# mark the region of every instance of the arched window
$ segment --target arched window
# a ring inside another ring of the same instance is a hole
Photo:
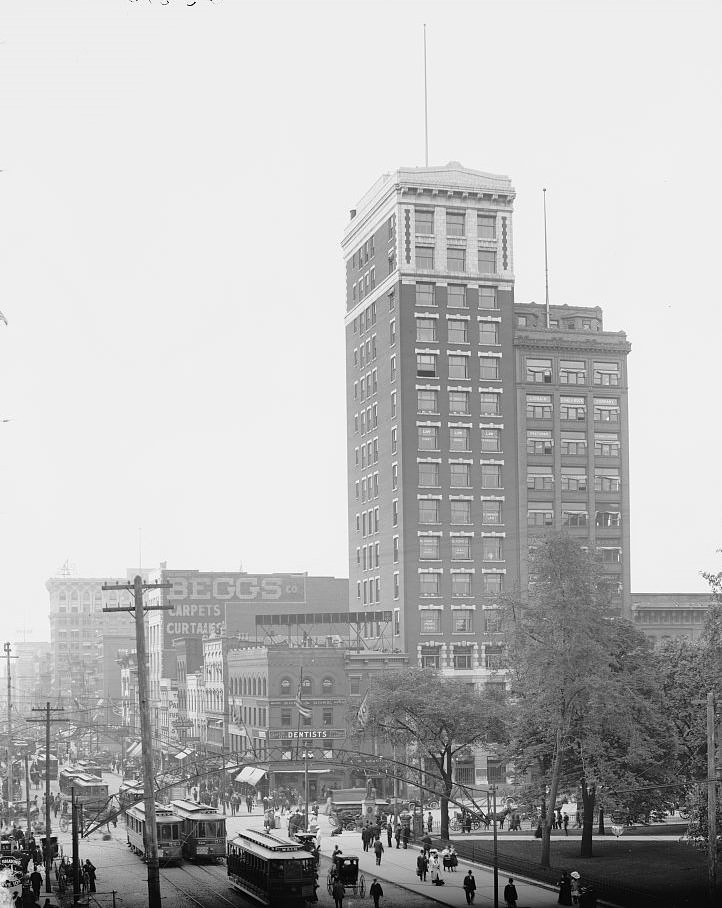
[[[262,680],[262,696],[265,697],[267,696],[267,682],[265,676]]]
[[[244,697],[247,693],[247,682],[245,676],[242,680],[242,694]]]
[[[302,692],[303,696],[311,696],[313,692],[313,683],[311,678],[304,677],[302,683]]]
[[[333,678],[327,676],[322,679],[322,693],[325,695],[329,695],[333,692],[334,686],[334,682]]]
[[[280,680],[280,691],[282,696],[291,696],[292,684],[291,679],[287,677]]]
[[[255,676],[252,680],[252,695],[256,697],[257,692],[256,685],[256,679]]]

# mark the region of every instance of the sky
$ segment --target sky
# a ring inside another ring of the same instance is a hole
[[[633,348],[629,358],[633,591],[705,591],[701,570],[722,570],[719,385],[722,314],[718,266],[722,202],[719,47],[722,5],[712,2],[371,2],[295,3],[193,0],[5,0],[0,9],[0,309],[0,419],[0,483],[0,612],[8,639],[48,638],[46,581],[67,560],[81,576],[121,575],[137,563],[206,570],[294,571],[347,577],[344,274],[340,243],[349,210],[383,172],[424,163],[423,24],[428,34],[429,160],[510,175],[516,190],[514,233],[517,302],[544,299],[542,187],[547,187],[551,302],[603,307],[606,329],[626,331]]]

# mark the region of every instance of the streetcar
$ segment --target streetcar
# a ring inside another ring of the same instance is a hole
[[[307,901],[315,898],[317,876],[315,859],[302,845],[272,832],[255,829],[247,829],[234,836],[227,844],[227,872],[231,886],[265,906],[281,906],[285,908],[305,908]]]
[[[103,766],[99,762],[92,760],[78,760],[76,766],[76,768],[85,773],[102,778]]]
[[[106,806],[109,797],[107,784],[99,777],[80,772],[73,780],[71,786],[74,790],[76,804],[80,804],[85,811],[98,812]]]
[[[158,852],[159,862],[164,865],[181,862],[183,857],[180,834],[181,820],[170,807],[157,803],[155,805]],[[145,803],[141,801],[128,808],[126,815],[127,843],[133,852],[142,856],[145,861],[148,857],[145,850]]]
[[[120,786],[118,793],[118,800],[121,810],[124,810],[143,799],[144,795],[144,789],[143,782],[131,779],[124,779]]]
[[[169,805],[181,820],[181,832],[183,856],[190,860],[208,859],[213,860],[224,857],[226,852],[226,829],[225,818],[220,815],[217,809],[185,799],[171,801]]]
[[[51,754],[47,758],[45,753],[39,753],[34,758],[37,769],[42,779],[46,779],[46,765],[50,780],[57,780],[58,776],[59,762],[57,757]]]
[[[70,796],[72,786],[73,788],[75,778],[82,774],[81,770],[74,768],[63,768],[59,774],[59,788],[61,793]]]

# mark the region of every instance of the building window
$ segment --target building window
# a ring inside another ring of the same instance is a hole
[[[427,283],[416,283],[416,305],[436,306],[435,300],[434,285]]]
[[[396,377],[396,355],[390,357],[390,381],[394,381]]]
[[[481,488],[486,489],[497,489],[502,488],[502,470],[500,465],[492,464],[486,464],[482,463],[481,468]]]
[[[466,561],[471,560],[471,537],[467,536],[451,536],[451,560]]]
[[[528,508],[527,517],[527,525],[530,527],[552,527],[554,520],[553,509],[544,503],[534,504],[530,503]]]
[[[481,321],[479,324],[479,344],[498,345],[498,323],[494,322]]]
[[[440,574],[432,573],[419,574],[419,588],[421,597],[435,597],[439,595],[440,591]]]
[[[456,573],[451,575],[452,587],[452,597],[468,597],[472,595],[472,579],[473,575],[468,573]]]
[[[487,634],[502,633],[502,620],[500,610],[490,610],[486,612],[484,624],[484,629]]]
[[[393,311],[395,307],[395,292],[392,290],[388,295],[389,307],[389,311]],[[394,262],[394,269],[395,267],[395,260]]]
[[[439,472],[439,464],[435,463],[418,463],[419,477],[419,487],[437,487],[440,485]]]
[[[492,760],[487,757],[487,784],[506,784],[506,764],[498,760]],[[500,667],[500,661],[501,657],[500,654],[497,660],[491,655],[487,657],[487,668],[496,668]]]
[[[562,491],[587,491],[587,474],[586,467],[569,467],[563,466],[561,469],[561,487]]]
[[[452,614],[452,627],[454,633],[473,633],[473,611],[469,610],[454,610]]]
[[[561,431],[561,454],[572,456],[586,456],[587,450],[587,442],[585,433],[581,432]]]
[[[480,378],[483,380],[499,380],[499,365],[500,361],[498,357],[491,357],[481,356],[479,357],[480,371]]]
[[[399,536],[394,536],[392,540],[392,551],[393,563],[398,563],[399,559]]]
[[[433,270],[434,266],[434,247],[416,246],[416,265],[419,270]]]
[[[398,499],[392,499],[392,526],[398,526]]]
[[[391,417],[395,418],[397,414],[397,392],[395,391],[390,394],[391,410]]]
[[[396,490],[398,487],[398,463],[393,463],[391,470],[392,486],[392,490]]]
[[[417,366],[417,377],[422,378],[433,378],[437,377],[437,354],[416,354]]]
[[[586,420],[586,404],[584,398],[560,396],[560,419],[567,421],[581,421]]]
[[[333,726],[333,709],[328,707],[324,707],[322,711],[322,719],[323,727],[328,728]]]
[[[400,585],[399,572],[394,572],[393,577],[393,598],[398,601],[400,594]],[[398,635],[395,631],[394,635]],[[399,612],[396,609],[395,612]],[[396,613],[395,618],[396,620]]]
[[[390,336],[389,341],[390,345],[394,345],[396,342],[396,320],[391,318],[389,325],[389,332]]]
[[[554,476],[553,478],[552,466],[534,465],[527,466],[527,489],[536,490],[553,490]]]
[[[471,486],[471,466],[468,464],[462,464],[452,463],[450,466],[450,487],[455,488],[467,488]]]
[[[469,415],[469,402],[470,394],[466,391],[449,391],[449,413],[456,415]]]
[[[461,237],[465,236],[465,212],[447,211],[446,213],[447,229],[447,236],[457,236]]]
[[[482,537],[482,557],[484,561],[503,561],[503,556],[502,539],[498,537]]]
[[[536,395],[526,394],[526,419],[552,419],[552,399],[551,395]]]
[[[438,669],[440,664],[440,657],[438,652],[424,652],[421,656],[421,667],[424,669]]]
[[[452,344],[461,343],[468,343],[468,322],[464,320],[455,320],[457,319],[447,321],[448,339],[448,343]]]
[[[499,525],[502,523],[501,514],[501,507],[502,503],[499,501],[482,501],[482,523],[486,525]]]
[[[281,727],[291,727],[291,708],[281,708]]]
[[[481,287],[479,293],[479,302],[480,308],[489,309],[498,309],[497,292],[497,287]]]
[[[451,308],[467,308],[466,293],[466,287],[463,285],[452,285],[447,286],[447,306]]]
[[[485,595],[499,595],[503,589],[503,574],[499,573],[487,573],[482,575],[483,590]]]
[[[541,430],[533,431],[529,430],[527,433],[526,450],[528,455],[533,455],[537,456],[544,455],[551,455],[553,452],[553,443],[551,430]]]
[[[468,366],[470,357],[464,356],[449,355],[448,360],[448,376],[449,380],[469,379],[469,374]]]
[[[290,695],[291,689],[292,684],[290,678],[283,678],[280,683],[280,692],[282,697],[286,697]]]
[[[421,536],[419,539],[419,556],[420,560],[440,560],[440,537],[436,536]]]
[[[488,250],[479,250],[478,257],[478,269],[480,273],[496,273],[496,252]]]
[[[437,319],[433,318],[416,318],[416,338],[417,342],[437,342]]]
[[[422,609],[420,612],[420,631],[425,634],[436,633],[440,633],[441,629],[441,611],[436,609]]]
[[[480,395],[480,416],[495,416],[500,415],[501,411],[500,404],[500,394],[493,392],[482,392]]]
[[[551,359],[539,359],[527,358],[526,363],[526,381],[536,383],[551,383],[552,379],[552,363]]]
[[[586,366],[584,361],[561,360],[559,366],[559,380],[560,384],[575,385],[586,383]]]
[[[438,413],[438,390],[417,390],[417,403],[418,411],[422,413]]]
[[[594,362],[593,385],[618,386],[620,382],[620,367],[618,363],[610,362]]]
[[[453,525],[471,525],[471,502],[463,500],[451,500],[450,505],[451,512],[450,523]]]
[[[618,457],[620,454],[620,446],[619,435],[611,433],[607,434],[601,433],[595,433],[594,438],[594,452],[596,456],[611,457]]]
[[[492,428],[493,429],[481,429],[481,448],[482,452],[491,453],[499,453],[501,450],[501,430]]]
[[[577,510],[570,506],[562,504],[562,525],[566,528],[586,528],[588,525],[588,514],[586,510]]]
[[[528,323],[528,319],[526,315],[517,315],[516,320],[517,327],[527,327]]]
[[[618,423],[620,410],[618,400],[610,399],[594,398],[594,420],[598,422],[603,422]]]
[[[467,427],[451,427],[449,430],[449,449],[453,452],[466,452],[471,450],[471,430]]]
[[[470,670],[473,668],[472,659],[472,653],[470,649],[465,647],[461,648],[456,647],[454,650],[453,659],[454,670]]]
[[[439,448],[439,426],[417,426],[418,442],[418,449],[424,451],[437,451]]]
[[[620,489],[620,476],[618,468],[608,467],[603,468],[595,468],[595,491],[600,492],[618,492]]]
[[[449,271],[458,272],[465,272],[466,268],[466,251],[464,248],[452,247],[447,248],[447,267]]]
[[[477,216],[477,227],[478,235],[479,239],[496,240],[496,216],[493,214],[485,214],[479,213]]]
[[[622,560],[621,554],[621,548],[617,547],[602,547],[600,550],[601,559],[604,564],[620,564]],[[680,616],[675,616],[679,620]]]
[[[430,235],[434,235],[434,214],[433,210],[421,209],[415,209],[416,233]]]
[[[419,523],[424,525],[437,524],[439,523],[440,502],[437,500],[419,500],[418,505],[419,519]]]

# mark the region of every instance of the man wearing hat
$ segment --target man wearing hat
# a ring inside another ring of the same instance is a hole
[[[379,908],[379,900],[383,895],[383,890],[377,878],[374,878],[373,882],[369,890],[369,894],[373,900],[374,904],[374,908]]]
[[[513,878],[510,877],[503,893],[507,908],[516,908],[517,902],[517,891],[515,887]]]

